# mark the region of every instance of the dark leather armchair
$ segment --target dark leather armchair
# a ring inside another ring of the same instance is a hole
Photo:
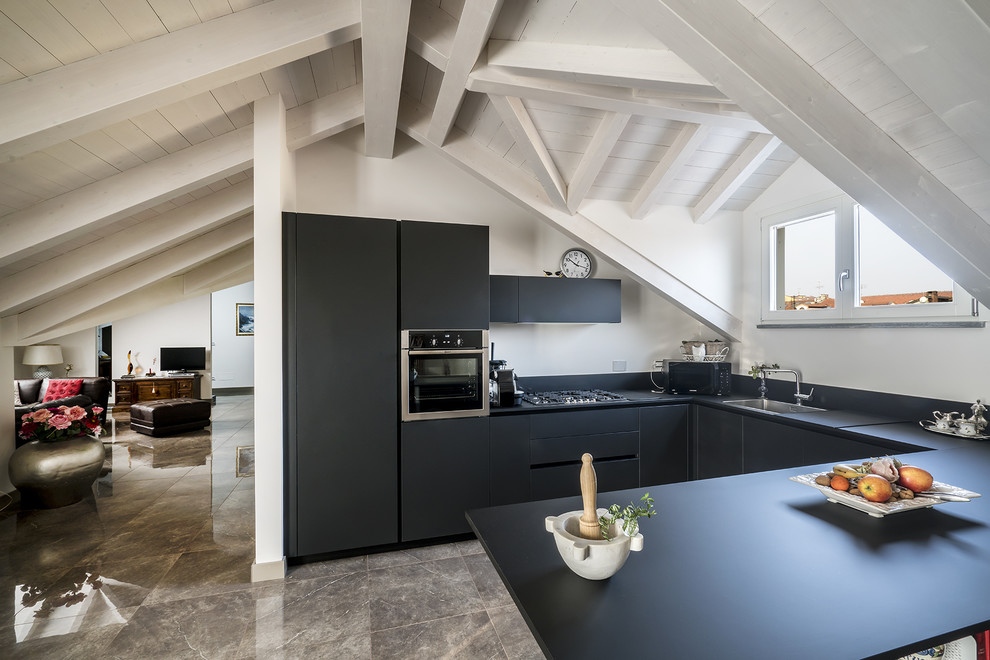
[[[100,415],[101,424],[106,422],[108,404],[111,386],[109,380],[101,377],[95,378],[83,378],[82,386],[78,395],[43,403],[41,393],[42,379],[20,379],[15,381],[19,391],[22,406],[15,406],[15,431],[19,431],[21,424],[21,416],[41,408],[65,405],[71,406],[78,405],[88,409],[94,406],[101,406],[104,410]],[[17,445],[23,444],[18,436]]]

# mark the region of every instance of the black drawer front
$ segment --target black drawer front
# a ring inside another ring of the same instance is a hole
[[[618,433],[610,433],[567,437],[539,438],[531,440],[530,451],[530,460],[532,465],[579,461],[584,453],[590,453],[596,461],[604,458],[635,457],[639,455],[639,435],[638,430]]]
[[[582,410],[532,415],[530,438],[544,438],[587,435],[639,430],[639,409],[631,406],[630,408],[595,410]]]
[[[531,487],[531,500],[535,500],[580,495],[580,474],[581,464],[579,462],[569,465],[546,467],[535,467],[530,471]],[[597,480],[597,489],[599,493],[616,490],[635,488],[639,486],[639,462],[637,458],[597,462],[594,464]],[[608,506],[613,502],[604,502],[599,499],[599,506]]]

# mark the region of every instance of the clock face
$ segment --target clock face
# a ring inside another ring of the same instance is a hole
[[[561,271],[565,277],[572,278],[588,278],[592,272],[593,262],[591,256],[582,250],[578,249],[571,249],[564,253],[561,259]]]

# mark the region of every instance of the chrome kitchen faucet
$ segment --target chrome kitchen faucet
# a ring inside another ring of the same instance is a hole
[[[760,394],[760,398],[766,398],[767,389],[764,380],[767,374],[774,373],[789,373],[794,375],[796,388],[794,397],[797,405],[802,405],[812,397],[814,387],[806,394],[801,393],[800,375],[796,370],[772,368],[761,369],[760,384],[759,390]]]

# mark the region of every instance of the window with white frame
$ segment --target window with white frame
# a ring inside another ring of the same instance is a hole
[[[957,320],[970,314],[970,297],[949,278],[866,209],[847,196],[841,196],[762,218],[763,269],[762,318],[767,323],[824,323]]]

